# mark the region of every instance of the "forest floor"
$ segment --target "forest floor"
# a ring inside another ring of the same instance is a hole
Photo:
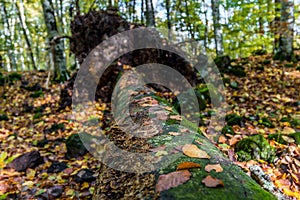
[[[0,142],[1,146],[0,161],[0,199],[52,199],[59,195],[61,199],[89,199],[94,189],[95,179],[78,180],[77,176],[81,169],[90,169],[97,176],[97,169],[101,166],[99,162],[88,153],[77,158],[66,158],[67,148],[64,140],[75,133],[83,132],[83,127],[72,118],[72,110],[68,108],[59,111],[59,97],[61,88],[60,84],[50,84],[48,90],[44,84],[47,80],[48,72],[22,72],[22,77],[15,76],[10,83],[4,82],[0,88]],[[250,174],[249,167],[253,165],[259,165],[270,178],[273,183],[286,194],[300,200],[300,148],[299,144],[300,138],[293,138],[288,136],[300,131],[300,68],[300,62],[296,63],[273,61],[270,54],[260,56],[253,56],[243,60],[236,60],[237,64],[243,63],[247,76],[242,78],[229,75],[224,75],[229,81],[226,85],[227,92],[226,97],[231,109],[228,114],[235,113],[243,118],[243,122],[238,125],[232,125],[234,134],[223,133],[219,138],[218,147],[234,162]],[[262,134],[276,150],[276,155],[273,162],[267,162],[263,160],[238,161],[234,146],[242,139],[255,134]],[[34,167],[19,172],[7,167],[14,159],[23,154],[37,149],[43,158],[44,162]],[[107,105],[99,103],[95,105],[98,111],[97,116],[100,121],[105,121],[103,112],[108,109]],[[48,171],[55,162],[65,163],[61,170]],[[207,127],[203,126],[199,128],[207,134]],[[275,139],[269,135],[281,133]],[[5,71],[2,76],[9,75]]]

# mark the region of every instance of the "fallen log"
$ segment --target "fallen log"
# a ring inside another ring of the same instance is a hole
[[[124,106],[115,109],[115,125],[106,133],[109,137],[110,142],[104,145],[104,152],[94,154],[104,163],[99,170],[99,175],[93,198],[94,199],[162,199],[240,199],[277,199],[274,195],[266,191],[240,168],[233,163],[217,148],[215,144],[202,135],[196,124],[190,123],[165,101],[155,94],[153,90],[144,86],[139,91],[135,90],[138,80],[136,73],[129,72],[127,78],[122,78],[117,86],[119,90],[115,94],[115,104]],[[124,108],[129,108],[130,119],[134,122],[135,126],[125,127],[129,122],[127,117],[124,113]],[[120,153],[118,148],[124,150],[129,155]],[[209,171],[212,165],[215,170]]]

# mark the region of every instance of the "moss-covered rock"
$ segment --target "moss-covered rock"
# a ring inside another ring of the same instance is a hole
[[[249,160],[249,154],[252,160],[253,159],[259,160],[260,159],[270,162],[274,162],[273,161],[275,157],[275,148],[271,146],[268,142],[262,135],[258,134],[257,135],[253,135],[243,139],[236,144],[235,151],[239,154],[243,155],[243,157],[239,157],[239,160],[248,161]]]
[[[224,126],[221,132],[224,136],[226,134],[235,135],[235,133],[232,127],[227,125],[225,126]]]
[[[225,70],[225,68],[229,67],[231,62],[231,60],[229,56],[227,55],[223,55],[225,56],[220,56],[215,58],[214,61],[214,62],[219,69],[221,71]]]
[[[264,66],[260,65],[261,66],[257,66],[256,69],[262,71],[264,71]]]
[[[79,134],[72,134],[72,135],[68,137],[65,143],[66,143],[67,152],[66,154],[66,158],[70,159],[71,158],[76,158],[82,156],[87,153],[87,149],[86,148],[82,142],[80,137]]]
[[[283,144],[287,144],[287,142],[282,138],[282,134],[276,133],[277,134],[272,134],[268,135],[268,139],[270,140],[274,140],[279,143]]]
[[[229,114],[225,116],[225,119],[228,125],[230,126],[235,125],[240,125],[241,127],[243,118],[235,114]]]
[[[283,65],[287,68],[291,68],[295,65],[292,63],[287,63]]]
[[[239,89],[239,84],[235,81],[231,81],[229,85],[231,88],[235,89]]]
[[[238,77],[246,77],[246,73],[243,67],[241,66],[234,66],[234,68],[233,66],[231,70],[230,68],[230,73]]]
[[[17,81],[22,79],[22,75],[15,72],[12,73],[8,75],[8,79],[10,82]]]
[[[259,124],[260,124],[266,127],[273,128],[275,127],[273,124],[268,118],[264,117],[263,118],[259,120]]]
[[[0,121],[5,121],[9,120],[8,116],[5,114],[1,114],[0,112]]]
[[[45,95],[44,94],[42,90],[38,90],[40,91],[35,91],[34,93],[30,94],[30,97],[35,98],[41,97]]]
[[[271,60],[265,60],[264,59],[263,64],[268,65],[266,64],[271,64]]]

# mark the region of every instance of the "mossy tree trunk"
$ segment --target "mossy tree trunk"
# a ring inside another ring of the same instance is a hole
[[[240,168],[234,164],[212,143],[197,130],[197,126],[195,126],[179,116],[178,112],[166,101],[162,99],[151,89],[143,86],[140,92],[132,89],[134,82],[138,79],[134,73],[130,73],[127,79],[122,78],[117,86],[119,87],[115,97],[115,104],[129,106],[129,110],[132,121],[142,126],[144,130],[148,130],[153,134],[153,124],[149,122],[149,116],[156,116],[160,124],[163,128],[151,137],[133,137],[122,131],[119,127],[114,125],[107,133],[111,141],[125,151],[143,153],[153,151],[158,160],[162,158],[160,152],[173,154],[174,150],[178,158],[162,168],[155,169],[144,173],[145,161],[135,161],[123,159],[116,155],[111,154],[102,160],[110,163],[101,166],[93,199],[188,199],[186,200],[195,199],[210,199],[214,200],[219,199],[276,199],[274,195],[266,191]],[[201,168],[188,169],[192,175],[190,179],[181,185],[158,193],[155,188],[160,175],[170,173],[176,171],[177,166],[184,162],[193,162],[201,165]],[[187,134],[193,137],[188,144],[194,144],[200,149],[205,151],[211,158],[207,159],[194,158],[184,155],[180,149],[185,141],[176,140],[177,135],[183,135]],[[219,179],[224,183],[224,187],[210,188],[205,186],[202,181],[208,174]],[[219,164],[223,167],[223,172],[206,172],[204,168],[208,164]],[[121,164],[125,168],[131,167],[131,170],[140,169],[142,173],[127,172],[118,170],[112,166],[117,163]],[[121,114],[122,110],[116,109],[116,116],[121,116],[116,121],[126,123],[128,116]],[[158,150],[170,141],[175,148],[168,149],[170,146],[163,150]],[[130,133],[136,128],[129,128]],[[136,150],[137,146],[141,147],[140,150]],[[128,98],[130,102],[126,102]]]

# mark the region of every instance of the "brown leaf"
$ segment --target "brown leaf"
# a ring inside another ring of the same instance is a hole
[[[221,186],[223,187],[224,185],[222,181],[223,180],[216,179],[218,178],[213,178],[213,177],[209,175],[204,179],[203,178],[202,183],[204,183],[206,187],[214,187]]]
[[[184,162],[180,164],[179,164],[177,168],[177,170],[189,169],[194,168],[199,168],[202,166],[200,164],[192,162]]]
[[[188,156],[190,157],[199,158],[205,158],[209,159],[210,157],[206,152],[200,149],[195,145],[191,144],[187,144],[182,147],[182,149],[183,153]]]
[[[223,170],[223,169],[220,164],[213,164],[211,165],[209,164],[205,166],[205,170],[208,172],[212,171],[210,170],[215,170],[217,172],[222,172]]]
[[[156,186],[156,191],[159,192],[170,189],[178,186],[184,183],[190,179],[191,175],[191,173],[187,170],[182,170],[180,171],[172,172],[167,174],[161,175],[159,177]]]
[[[218,140],[219,143],[226,143],[227,139],[224,135],[221,135]]]

